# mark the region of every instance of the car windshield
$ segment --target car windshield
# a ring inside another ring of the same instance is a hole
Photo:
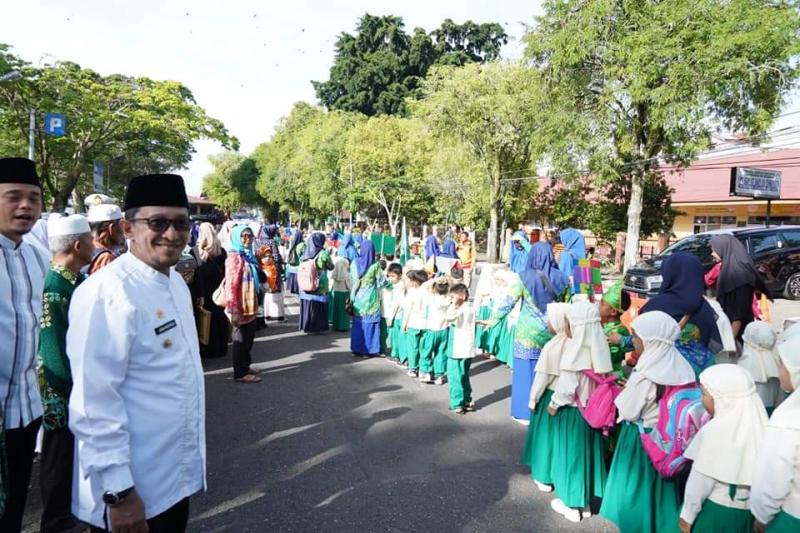
[[[662,251],[656,258],[656,262],[661,262],[669,256],[677,252],[685,252],[696,256],[702,262],[708,262],[711,253],[710,242],[710,237],[706,235],[696,235],[684,238]]]

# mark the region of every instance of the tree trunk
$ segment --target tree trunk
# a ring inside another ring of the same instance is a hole
[[[617,234],[615,248],[615,258],[614,262],[615,268],[615,272],[622,273],[624,269],[623,258],[623,251],[625,247],[626,238],[625,237],[625,233],[621,232]]]
[[[636,264],[638,260],[642,208],[643,200],[643,181],[641,173],[636,173],[632,176],[631,185],[631,196],[627,212],[627,232],[625,249],[624,268],[625,271]]]
[[[489,200],[490,206],[490,225],[487,237],[487,254],[489,263],[497,263],[499,258],[499,237],[498,233],[499,229],[500,207],[500,196],[499,192],[500,186],[499,175],[495,176],[491,176],[490,196]]]

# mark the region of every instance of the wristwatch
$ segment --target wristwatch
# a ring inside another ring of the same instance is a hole
[[[109,491],[103,492],[102,499],[105,504],[109,506],[113,506],[123,502],[125,498],[129,494],[134,490],[134,485],[128,488],[118,492]]]

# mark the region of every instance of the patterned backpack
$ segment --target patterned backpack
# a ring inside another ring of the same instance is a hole
[[[577,407],[590,427],[602,430],[604,436],[608,436],[610,431],[616,423],[616,407],[614,401],[621,391],[620,387],[616,384],[617,376],[612,374],[607,376],[598,374],[591,370],[583,370],[582,373],[594,382],[597,386],[588,398],[586,406],[582,405],[577,395],[575,399]]]
[[[644,449],[656,470],[663,478],[671,478],[683,472],[690,465],[690,460],[683,455],[692,439],[703,425],[711,419],[702,402],[702,391],[696,383],[675,386],[663,386],[663,392],[659,401],[659,412],[657,424],[650,433],[646,433],[640,419],[639,424],[640,436]]]

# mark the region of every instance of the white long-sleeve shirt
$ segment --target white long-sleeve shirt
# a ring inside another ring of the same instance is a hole
[[[334,259],[334,268],[330,276],[332,283],[331,290],[337,292],[349,292],[351,288],[350,267],[349,261],[344,257],[339,256]]]
[[[42,301],[44,282],[49,262],[43,251],[26,241],[17,245],[5,236],[0,235],[0,400],[5,419],[4,426],[8,429],[25,427],[41,416],[43,412],[41,399],[38,387],[35,363],[39,336],[39,322],[42,312]]]
[[[75,292],[70,306],[67,348],[74,383],[69,404],[69,425],[76,438],[78,454],[73,497],[73,512],[79,519],[102,527],[104,506],[101,496],[106,490],[119,491],[134,485],[144,504],[147,519],[158,515],[179,501],[203,489],[205,484],[205,407],[203,374],[190,294],[182,278],[172,270],[169,277],[154,270],[130,253],[126,253],[83,283]]]
[[[403,327],[418,330],[425,330],[427,325],[425,311],[425,297],[429,294],[422,286],[409,288],[404,299],[403,314]]]
[[[586,405],[591,394],[596,387],[594,382],[581,372],[571,371],[562,369],[554,388],[554,393],[551,399],[551,404],[560,407],[568,406],[575,407],[576,405],[575,399],[576,395],[581,401],[582,405]]]
[[[425,296],[425,308],[424,312],[426,317],[426,324],[425,329],[432,331],[441,331],[446,330],[449,326],[449,322],[447,316],[450,305],[450,300],[448,296],[444,295],[434,294],[428,289]]]
[[[694,523],[697,516],[701,511],[704,501],[708,499],[720,505],[731,508],[745,510],[749,509],[750,488],[746,486],[737,486],[733,500],[730,496],[730,485],[718,481],[713,478],[692,469],[688,478],[685,490],[684,501],[681,511],[680,517],[690,524]]]
[[[795,517],[800,517],[800,431],[768,426],[764,438],[754,470],[750,505],[752,513],[759,522],[769,524],[781,510]]]
[[[644,379],[634,385],[630,379],[622,395],[618,396],[615,402],[618,409],[618,422],[625,421],[635,423],[641,418],[645,428],[654,428],[658,421],[658,415],[659,409],[657,399],[657,385],[651,381]]]

